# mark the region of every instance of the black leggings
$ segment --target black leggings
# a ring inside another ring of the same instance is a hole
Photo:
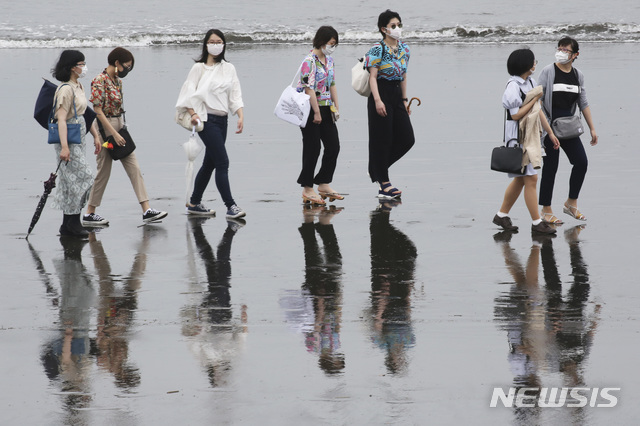
[[[574,199],[578,199],[580,191],[584,181],[588,165],[588,161],[584,147],[579,137],[578,138],[568,139],[560,141],[560,147],[564,151],[573,167],[572,168],[569,183],[569,194],[568,198]],[[547,135],[544,140],[544,145],[546,154],[543,158],[543,165],[539,196],[539,205],[546,206],[551,206],[556,173],[558,168],[559,160],[559,150],[554,149],[553,144]]]
[[[306,126],[301,129],[303,139],[302,164],[302,169],[297,182],[303,187],[313,187],[314,184],[327,184],[332,182],[338,156],[340,150],[340,146],[337,128],[333,121],[330,106],[320,106],[320,111],[322,120],[320,124],[313,124],[314,113],[312,109],[310,113]],[[315,168],[320,155],[321,143],[325,147],[320,169],[314,178]]]
[[[369,155],[369,163],[368,170],[372,182],[390,182],[388,168],[406,154],[415,143],[414,133],[410,119],[402,98],[402,90],[400,86],[401,81],[390,81],[378,79],[378,91],[386,109],[387,117],[382,117],[377,113],[373,95],[369,95],[368,102]]]

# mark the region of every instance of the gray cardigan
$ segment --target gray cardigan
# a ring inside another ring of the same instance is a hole
[[[550,64],[543,69],[538,80],[543,89],[543,98],[542,96],[543,110],[550,124],[551,122],[553,88],[555,77],[555,69],[554,64]],[[582,72],[573,66],[578,75],[578,79],[580,87],[580,93],[578,103],[581,111],[589,106],[584,85],[584,76]],[[575,103],[572,112],[575,115]]]

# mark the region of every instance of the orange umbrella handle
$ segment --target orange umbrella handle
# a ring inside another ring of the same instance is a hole
[[[418,104],[416,105],[419,106],[421,105],[421,101],[420,99],[416,97],[412,97],[408,104],[408,108],[412,107],[411,106],[411,103],[415,100],[417,100]]]

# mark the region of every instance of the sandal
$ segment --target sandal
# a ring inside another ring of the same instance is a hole
[[[323,199],[318,197],[317,195],[311,196],[312,197],[306,196],[303,192],[302,196],[303,202],[304,204],[319,205],[326,205],[326,203]]]
[[[573,217],[578,220],[585,221],[587,220],[585,216],[578,210],[577,206],[573,206],[565,204],[564,203],[563,212]]]
[[[395,199],[400,197],[402,193],[400,190],[392,186],[390,182],[385,184],[381,184],[377,197],[383,199]]]
[[[321,197],[324,201],[324,199],[329,198],[329,201],[332,202],[336,200],[344,200],[344,195],[347,195],[334,192],[325,192],[319,191],[320,198]]]
[[[553,213],[549,213],[541,212],[541,217],[542,221],[547,223],[550,224],[557,225],[561,225],[565,223],[560,219],[556,217]]]

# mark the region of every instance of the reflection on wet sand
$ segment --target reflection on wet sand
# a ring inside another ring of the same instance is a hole
[[[132,392],[141,382],[139,370],[128,362],[129,332],[137,307],[137,295],[146,266],[146,252],[154,235],[165,231],[148,224],[143,229],[143,234],[129,274],[124,278],[113,274],[108,259],[101,242],[97,239],[95,233],[90,233],[89,241],[65,236],[60,238],[64,254],[64,258],[53,260],[62,292],[59,297],[59,321],[60,336],[49,342],[45,343],[41,357],[47,376],[59,389],[63,397],[64,424],[88,424],[86,416],[91,405],[91,370],[94,360],[98,367],[113,374],[116,386],[125,392]],[[93,281],[95,277],[88,272],[82,261],[82,251],[87,242],[91,250],[99,289],[97,295]],[[96,337],[91,339],[91,317],[94,312],[98,313]],[[43,267],[36,252],[32,250],[36,263]],[[52,285],[46,281],[47,289]],[[44,271],[40,277],[47,277]]]
[[[87,420],[87,412],[80,409],[89,407],[92,401],[91,384],[89,380],[89,374],[95,347],[94,340],[90,338],[91,309],[95,305],[96,293],[91,281],[91,277],[83,264],[81,254],[83,247],[87,244],[87,240],[61,236],[60,240],[63,250],[63,257],[53,261],[60,285],[61,293],[59,303],[59,321],[57,325],[59,335],[44,345],[41,358],[47,376],[56,386],[61,394],[64,424],[85,424]]]
[[[191,264],[194,270],[192,274],[191,299],[188,305],[181,310],[182,323],[182,335],[189,337],[190,347],[201,363],[213,388],[226,386],[233,362],[244,347],[247,331],[247,307],[242,304],[239,323],[233,320],[233,312],[230,295],[231,281],[231,248],[233,239],[239,229],[246,223],[242,220],[227,220],[228,225],[224,232],[215,252],[208,241],[203,226],[209,217],[190,217],[188,223],[197,251],[205,270],[207,287],[204,291],[197,277],[198,273],[192,248],[189,247]]]
[[[371,330],[371,337],[375,345],[386,352],[385,364],[389,374],[403,373],[408,366],[408,358],[407,349],[415,345],[415,337],[411,322],[411,298],[414,287],[414,279],[417,250],[412,241],[390,223],[390,214],[393,207],[399,205],[400,201],[389,201],[381,203],[377,209],[370,214],[371,260],[371,304],[367,317]]]
[[[331,219],[342,210],[342,208],[305,205],[303,209],[303,222],[298,229],[303,240],[305,265],[304,281],[299,291],[291,292],[281,299],[281,305],[287,316],[287,322],[305,335],[304,342],[307,352],[318,356],[318,366],[328,375],[343,373],[345,366],[345,358],[341,350],[340,333],[342,314],[342,290],[341,286],[342,268],[342,257],[334,228]],[[322,243],[322,247],[318,244],[317,235]]]
[[[581,254],[579,235],[584,225],[566,230],[564,236],[569,248],[572,282],[565,296],[562,291],[562,281],[553,248],[554,236],[534,236],[527,262],[524,266],[510,244],[511,235],[505,231],[494,235],[496,242],[500,244],[506,265],[514,280],[509,291],[501,294],[495,301],[495,319],[507,333],[509,348],[508,360],[514,377],[513,386],[517,388],[571,387],[589,387],[584,378],[586,360],[591,348],[599,317],[600,305],[589,303],[590,284],[586,265]],[[538,403],[538,397],[548,400],[549,396],[540,393],[528,392],[536,400],[535,407],[515,408],[516,424],[536,424],[544,413]],[[565,408],[569,423],[580,424],[585,420],[585,408]],[[541,262],[545,286],[539,286],[539,268]]]

